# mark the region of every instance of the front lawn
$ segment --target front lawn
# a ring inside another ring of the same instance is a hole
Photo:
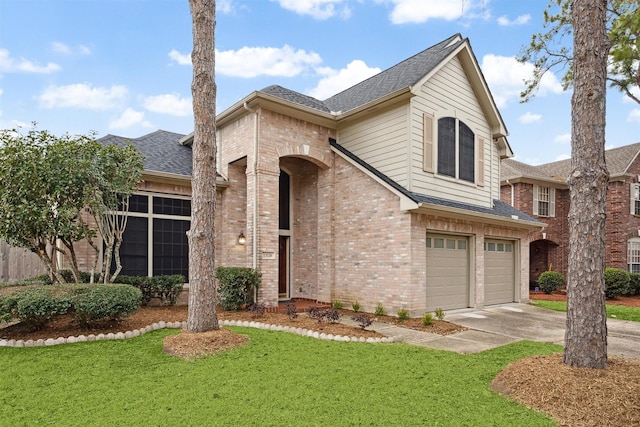
[[[54,426],[254,426],[324,425],[541,426],[554,424],[548,417],[518,405],[489,390],[489,384],[497,373],[512,361],[531,355],[558,352],[560,347],[542,343],[520,342],[475,355],[463,355],[402,344],[345,343],[312,339],[286,333],[243,328],[230,328],[251,337],[249,344],[224,353],[193,361],[185,361],[162,353],[162,338],[177,331],[159,331],[129,340],[96,342],[33,348],[0,348],[0,410],[3,426],[49,425]]]
[[[606,304],[606,309],[607,317],[622,320],[640,322],[640,308],[636,307],[631,307],[620,305],[610,304]],[[567,308],[566,302],[561,301],[531,300],[532,304],[540,307],[562,312],[566,312]]]

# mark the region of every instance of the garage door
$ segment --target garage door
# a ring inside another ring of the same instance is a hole
[[[514,243],[511,241],[485,239],[485,305],[514,302],[515,278],[515,272]]]
[[[469,292],[469,246],[468,239],[463,236],[458,236],[431,234],[427,234],[426,245],[427,267],[426,280],[427,310],[433,310],[437,308],[448,309],[468,308]]]

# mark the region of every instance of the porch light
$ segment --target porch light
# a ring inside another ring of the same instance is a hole
[[[546,240],[546,234],[548,233],[544,232],[542,234],[543,240]]]
[[[241,245],[245,245],[246,241],[246,239],[244,233],[241,231],[238,237],[238,244]]]

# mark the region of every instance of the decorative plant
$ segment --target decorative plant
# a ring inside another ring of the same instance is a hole
[[[429,312],[427,312],[423,315],[422,320],[422,324],[425,326],[429,326],[433,324],[433,315]]]
[[[443,320],[445,316],[445,313],[443,309],[439,307],[435,309],[435,315],[438,320]]]
[[[286,304],[286,308],[285,312],[289,319],[293,320],[297,318],[299,314],[298,315],[296,304],[292,302],[290,302]]]
[[[403,308],[397,311],[397,316],[399,321],[402,322],[408,319],[409,317],[409,313],[407,309],[405,308]]]
[[[253,303],[248,308],[251,313],[253,318],[258,318],[264,316],[265,311],[266,307],[264,303]]]
[[[343,307],[343,303],[341,301],[337,300],[336,300],[332,303],[332,307],[336,309],[342,309]]]
[[[564,277],[561,273],[554,271],[549,270],[544,272],[539,276],[538,280],[538,284],[540,288],[544,293],[549,294],[556,290],[560,288],[564,282]]]
[[[381,303],[379,301],[376,307],[374,312],[375,316],[381,316],[385,314],[385,311]]]
[[[352,303],[352,310],[357,313],[358,312],[360,311],[361,307],[358,301],[356,301]]]
[[[370,326],[373,322],[373,320],[370,315],[369,315],[365,313],[359,313],[359,314],[352,316],[351,319],[357,323],[360,327],[363,331],[366,327]]]

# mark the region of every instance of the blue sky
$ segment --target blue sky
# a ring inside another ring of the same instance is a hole
[[[275,84],[323,99],[403,60],[456,33],[468,38],[510,133],[509,140],[518,160],[536,165],[570,157],[570,92],[562,92],[557,75],[548,75],[537,97],[527,104],[519,104],[518,95],[532,67],[515,62],[514,57],[536,32],[542,31],[542,14],[548,0],[218,0],[216,42],[217,109],[220,113],[253,91]],[[135,138],[159,129],[188,134],[192,130],[190,53],[192,48],[191,19],[188,0],[0,0],[0,128],[29,127],[31,122],[56,134],[97,132],[98,137],[112,134]],[[607,148],[640,142],[640,105],[627,101],[619,92],[610,90],[607,102]]]

